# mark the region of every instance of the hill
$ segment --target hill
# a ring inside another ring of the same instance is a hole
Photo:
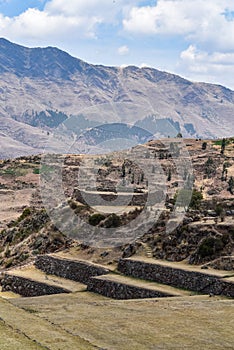
[[[68,120],[72,115],[77,117],[76,124],[78,134],[90,128],[90,121],[97,125],[101,125],[105,123],[123,123],[135,125],[158,136],[174,136],[179,132],[188,137],[197,137],[210,138],[232,136],[232,123],[234,108],[234,92],[222,86],[211,84],[191,82],[176,75],[150,68],[141,68],[130,66],[123,68],[89,64],[54,47],[40,48],[28,48],[10,42],[2,38],[0,42],[0,89],[1,95],[0,108],[1,158],[4,158],[41,152],[42,147],[48,138],[46,134],[59,126],[64,121],[69,130]],[[56,140],[54,146],[61,147],[61,140]]]
[[[234,142],[232,138],[221,141],[188,139],[183,141],[190,155],[194,177],[186,176],[193,184],[194,188],[191,200],[185,204],[181,193],[187,195],[186,187],[181,186],[173,152],[181,152],[178,139],[169,139],[167,148],[159,141],[150,141],[145,145],[136,147],[136,151],[143,154],[144,166],[150,162],[156,165],[149,168],[149,173],[154,176],[157,186],[165,185],[166,195],[155,205],[161,216],[154,216],[148,229],[140,215],[146,206],[146,218],[151,215],[153,205],[147,199],[152,187],[146,168],[122,158],[120,153],[115,153],[105,156],[65,155],[62,165],[63,187],[63,200],[58,201],[60,189],[50,173],[56,171],[55,163],[40,165],[41,157],[35,156],[2,161],[0,165],[0,182],[2,201],[0,208],[0,226],[2,230],[0,234],[0,259],[2,268],[24,263],[38,254],[68,249],[71,253],[102,264],[115,264],[119,257],[138,255],[174,261],[185,261],[191,264],[203,264],[212,263],[216,268],[233,269],[234,209],[233,195],[234,189]],[[135,221],[134,230],[138,224],[140,234],[133,240],[125,235],[129,232],[127,224],[139,217],[139,221]],[[108,238],[96,236],[96,241],[88,240],[91,226],[97,234],[98,229],[107,228]],[[175,206],[182,207],[186,205],[188,210],[181,219],[175,211]],[[44,188],[43,176],[49,179],[50,189]],[[89,230],[85,239],[85,227],[82,222],[90,223]],[[109,228],[117,228],[117,235],[114,239]],[[78,226],[74,226],[74,218],[82,219]],[[168,232],[167,227],[174,222],[176,226]],[[93,174],[95,174],[95,188],[91,187]],[[85,172],[78,182],[77,173]],[[157,167],[163,169],[163,173],[157,174]],[[46,202],[45,192],[51,201]],[[44,206],[48,209],[49,215],[45,212]],[[42,185],[38,185],[40,176]],[[39,193],[43,195],[43,203]]]

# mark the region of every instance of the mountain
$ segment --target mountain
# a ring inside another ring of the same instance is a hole
[[[173,136],[180,131],[186,137],[204,138],[225,137],[234,134],[232,123],[234,111],[234,91],[219,85],[192,82],[175,75],[164,72],[151,68],[141,68],[130,66],[123,68],[89,64],[68,54],[54,47],[40,48],[28,48],[10,42],[2,38],[0,44],[0,130],[1,134],[0,141],[1,152],[0,157],[6,157],[21,154],[28,154],[41,152],[49,134],[61,123],[65,124],[66,131],[70,129],[70,133],[74,132],[74,123],[70,123],[70,117],[77,117],[75,128],[82,132],[93,125],[101,125],[107,123],[120,123],[131,124],[143,129],[143,134],[147,131],[158,136]],[[62,140],[59,136],[54,143],[55,148],[60,148]],[[133,128],[131,137],[135,137]]]

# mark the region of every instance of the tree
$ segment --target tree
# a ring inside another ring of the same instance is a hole
[[[171,168],[169,168],[167,179],[167,181],[171,181],[171,177],[172,173],[171,172]]]
[[[234,186],[234,180],[233,176],[231,176],[228,182],[229,187],[228,185],[228,191],[232,194],[234,194],[233,192]]]
[[[190,189],[183,188],[175,195],[174,199],[176,202],[177,206],[180,206],[185,208],[186,209],[190,208],[196,210],[200,208],[201,202],[203,198],[202,192],[199,191],[195,189],[192,190],[194,191],[188,190]]]
[[[125,165],[123,162],[122,167],[122,177],[124,178],[126,176],[126,172]]]
[[[207,146],[207,142],[203,142],[202,145],[202,150],[206,150]]]
[[[223,164],[223,168],[221,177],[221,181],[226,181],[227,180],[227,176],[228,170],[227,169],[228,165],[226,162]]]
[[[221,148],[221,152],[219,153],[224,154],[225,149],[226,145],[226,139],[224,138],[222,139]]]
[[[106,228],[117,227],[121,226],[121,218],[114,213],[113,213],[105,220],[104,225]]]
[[[213,160],[209,155],[209,157],[205,164],[205,172],[208,176],[209,177],[213,174],[217,173],[216,172],[215,165]]]
[[[193,209],[199,209],[201,202],[203,198],[202,192],[198,191],[195,188],[192,193],[192,195],[189,207],[191,207]]]

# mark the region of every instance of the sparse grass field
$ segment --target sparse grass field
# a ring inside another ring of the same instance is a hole
[[[0,349],[3,350],[20,350],[24,349],[31,350],[37,350],[44,349],[43,347],[37,344],[33,341],[29,339],[24,335],[18,331],[4,324],[4,322],[0,321]]]
[[[17,307],[20,312],[16,313],[13,321],[9,313],[6,317],[9,324],[22,330],[31,338],[36,321],[40,330],[40,321],[42,325],[41,331],[34,334],[34,339],[41,338],[41,344],[47,344],[48,349],[61,349],[78,350],[82,349],[82,339],[87,341],[87,349],[129,350],[186,349],[198,350],[203,349],[217,350],[232,349],[234,344],[233,323],[234,305],[233,300],[218,297],[194,296],[179,298],[171,298],[119,301],[110,299],[87,292],[79,292],[71,295],[59,295],[31,298],[12,299],[11,302]],[[48,329],[60,329],[61,338],[64,342],[64,347],[60,348],[61,342],[56,340],[48,342],[48,334],[44,324],[45,320],[48,324]],[[22,327],[22,315],[28,319],[27,325]],[[67,340],[71,341],[69,349],[66,345]],[[16,349],[10,346],[9,350]],[[12,305],[10,310],[14,310]],[[23,349],[32,349],[26,347]]]

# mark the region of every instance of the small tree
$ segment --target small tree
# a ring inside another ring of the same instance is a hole
[[[209,157],[205,164],[205,172],[208,176],[209,178],[213,173],[214,175],[216,171],[215,166],[213,159],[209,156]]]
[[[227,176],[228,170],[227,169],[228,165],[226,162],[223,164],[223,168],[221,177],[221,181],[226,181],[227,180]]]
[[[206,150],[207,146],[207,142],[203,142],[202,145],[202,150]]]
[[[221,152],[219,153],[224,154],[225,149],[226,145],[226,139],[224,138],[222,139],[221,148]]]
[[[171,174],[172,176],[171,168],[169,168],[167,179],[167,181],[171,181]]]
[[[125,163],[123,163],[122,166],[122,177],[124,178],[126,175]]]
[[[105,220],[104,225],[107,228],[111,228],[112,226],[112,228],[121,226],[121,218],[117,215],[114,213],[113,213]]]
[[[203,198],[202,192],[198,191],[195,189],[193,189],[192,195],[189,207],[191,207],[193,209],[199,209],[199,208],[201,204],[201,202]]]
[[[188,189],[184,188],[185,189],[182,189],[175,195],[174,200],[176,200],[177,205],[185,208],[186,209],[190,208],[193,209],[197,210],[200,207],[203,196],[201,192],[194,189],[192,191]]]
[[[229,187],[228,185],[228,191],[232,194],[234,194],[233,192],[234,186],[234,180],[233,176],[231,176],[228,182]]]

